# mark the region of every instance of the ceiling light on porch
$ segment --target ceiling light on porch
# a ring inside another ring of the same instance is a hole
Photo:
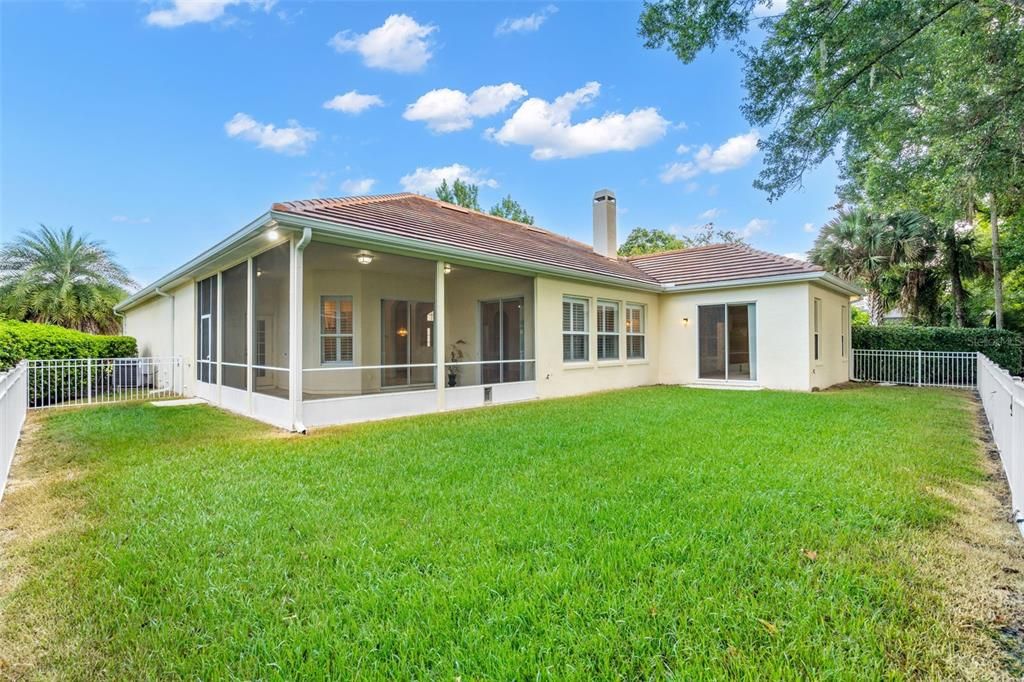
[[[451,264],[445,262],[443,270],[445,275],[449,274],[452,272],[452,268]]]
[[[280,235],[277,229],[271,228],[266,232],[267,240],[274,241],[278,239]]]
[[[373,255],[365,252],[362,252],[357,255],[357,262],[362,265],[369,265],[373,260]]]

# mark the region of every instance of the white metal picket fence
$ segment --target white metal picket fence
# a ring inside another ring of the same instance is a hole
[[[978,391],[993,438],[998,449],[1010,488],[1014,517],[1024,534],[1024,448],[1024,381],[1014,377],[983,355],[978,353]]]
[[[177,397],[182,395],[183,379],[183,363],[180,357],[145,357],[141,358],[91,358],[27,361],[27,395],[29,409],[36,409]]]
[[[974,352],[950,352],[853,349],[853,359],[852,380],[859,381],[926,386],[955,387],[973,387],[977,385],[978,362],[979,353]]]
[[[4,374],[0,374],[0,499],[2,499],[8,475],[27,411],[27,362],[23,361]]]

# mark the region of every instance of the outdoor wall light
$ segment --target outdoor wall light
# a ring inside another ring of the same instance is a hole
[[[406,337],[408,334],[408,330],[404,327],[400,327],[396,332],[399,337]]]
[[[445,275],[449,274],[452,272],[452,268],[451,264],[445,262],[443,270]]]
[[[689,324],[689,318],[685,317],[681,319],[683,320],[682,321],[683,325],[686,326]]]
[[[369,265],[373,260],[373,255],[365,252],[357,255],[357,262],[362,265]]]

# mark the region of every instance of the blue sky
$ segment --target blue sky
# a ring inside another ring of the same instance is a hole
[[[426,192],[438,178],[459,176],[479,183],[485,209],[509,192],[534,215],[539,225],[590,242],[590,200],[594,190],[610,186],[619,197],[619,240],[635,225],[684,232],[712,219],[719,228],[742,231],[753,245],[781,253],[803,253],[834,202],[835,168],[830,164],[805,177],[805,188],[771,204],[751,184],[762,163],[754,143],[758,135],[739,113],[742,92],[740,61],[724,48],[685,66],[667,51],[645,49],[636,34],[639,4],[525,3],[305,3],[217,0],[206,2],[0,3],[0,148],[0,238],[43,223],[55,227],[73,225],[106,242],[141,283],[151,281],[265,211],[275,201],[355,193]]]

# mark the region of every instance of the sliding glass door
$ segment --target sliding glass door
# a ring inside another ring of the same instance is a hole
[[[525,346],[524,339],[523,298],[480,302],[481,331],[481,361],[503,361],[523,359]],[[523,367],[522,363],[504,362],[481,365],[481,383],[487,384],[519,381],[523,380]]]
[[[755,304],[750,303],[698,306],[698,377],[704,379],[733,380],[756,380],[756,363]]]
[[[382,371],[381,383],[383,387],[433,385],[433,367],[409,367],[404,365],[417,365],[434,363],[433,333],[434,307],[433,302],[415,302],[385,299],[381,301],[382,345],[382,364],[386,366]]]

